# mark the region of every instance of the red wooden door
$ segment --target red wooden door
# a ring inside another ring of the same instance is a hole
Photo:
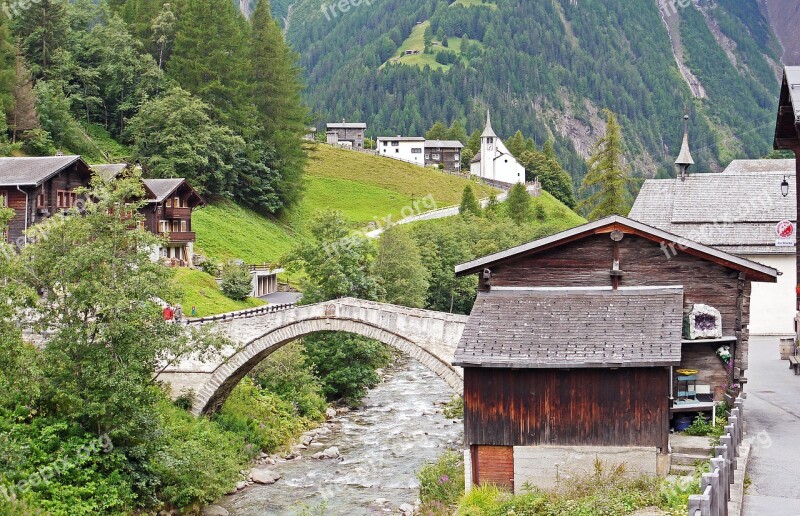
[[[513,491],[514,487],[514,467],[513,446],[490,446],[474,445],[472,449],[473,471],[473,482],[477,485],[495,485],[499,487]]]

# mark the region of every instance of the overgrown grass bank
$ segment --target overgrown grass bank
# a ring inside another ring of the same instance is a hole
[[[632,476],[627,474],[624,464],[613,466],[596,459],[593,466],[593,470],[573,477],[551,490],[544,490],[528,485],[524,486],[524,494],[513,495],[494,486],[476,487],[464,495],[464,464],[460,452],[446,452],[437,462],[424,466],[417,475],[420,481],[420,499],[423,503],[421,513],[430,516],[449,516],[455,514],[463,516],[584,516],[630,514],[640,509],[657,508],[669,515],[682,516],[688,509],[688,497],[699,492],[700,469],[692,478],[668,480],[647,476]]]
[[[220,290],[215,277],[200,270],[180,268],[175,271],[174,281],[177,289],[181,293],[174,302],[181,303],[184,315],[190,316],[192,307],[196,307],[196,316],[200,317],[261,306],[266,302],[256,298],[249,298],[244,301],[237,301],[229,298]]]

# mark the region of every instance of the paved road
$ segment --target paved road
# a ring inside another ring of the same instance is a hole
[[[752,482],[745,495],[744,516],[800,516],[800,376],[794,376],[788,368],[788,362],[779,360],[778,338],[752,337],[750,344],[750,368],[747,374],[749,382],[746,388],[747,396],[745,407],[748,438],[753,438],[751,456],[748,468],[748,475]]]
[[[278,304],[295,303],[302,297],[302,293],[296,292],[277,292],[260,297],[264,300],[271,304]]]

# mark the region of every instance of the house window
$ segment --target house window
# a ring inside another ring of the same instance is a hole
[[[440,159],[440,155],[438,154],[432,154],[432,159],[434,160],[438,160]]]
[[[57,190],[57,207],[61,209],[67,209],[72,207],[76,205],[77,199],[77,194],[71,191]]]
[[[178,208],[182,207],[181,204],[181,200],[179,197],[175,197],[174,200],[173,206],[176,208]]]
[[[422,149],[420,148],[412,148],[411,151],[411,153],[415,154],[419,154],[422,153]]]
[[[453,157],[454,161],[459,161],[460,159],[460,155],[455,153]]]
[[[164,220],[160,220],[159,223],[159,232],[161,233],[165,233],[169,232],[168,221]]]
[[[426,154],[425,157],[426,160],[429,160],[430,159],[430,155],[428,154]]]
[[[172,208],[172,198],[167,198],[166,201],[165,206],[168,208]]]
[[[7,192],[3,191],[0,191],[0,207],[7,207],[8,205],[8,196]]]
[[[391,144],[394,148],[395,147],[399,146],[399,141],[392,141]]]
[[[188,230],[188,222],[185,220],[181,220],[181,225],[180,223],[181,231],[182,232],[187,232]]]
[[[388,141],[383,141],[383,145],[386,146],[388,145]]]
[[[44,193],[41,193],[37,195],[36,200],[36,207],[38,208],[42,208],[46,207],[46,197]]]
[[[394,152],[399,153],[400,152],[399,148],[394,150],[396,151]]]
[[[181,229],[180,222],[181,221],[176,220],[174,221],[172,221],[172,231],[175,232],[180,232],[180,227]]]

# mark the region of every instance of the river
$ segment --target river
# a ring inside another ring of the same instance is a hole
[[[442,413],[442,404],[451,398],[452,390],[431,371],[410,358],[401,358],[382,384],[369,392],[361,408],[339,416],[329,423],[330,433],[317,437],[310,447],[302,452],[302,460],[282,461],[269,468],[283,476],[276,484],[267,486],[255,485],[222,500],[219,504],[235,516],[318,514],[347,515],[351,516],[395,513],[402,504],[414,505],[418,497],[419,484],[415,474],[425,463],[433,461],[449,448],[461,449],[463,426],[461,420],[447,420]],[[309,456],[331,446],[337,446],[343,458],[337,460],[315,460]]]

